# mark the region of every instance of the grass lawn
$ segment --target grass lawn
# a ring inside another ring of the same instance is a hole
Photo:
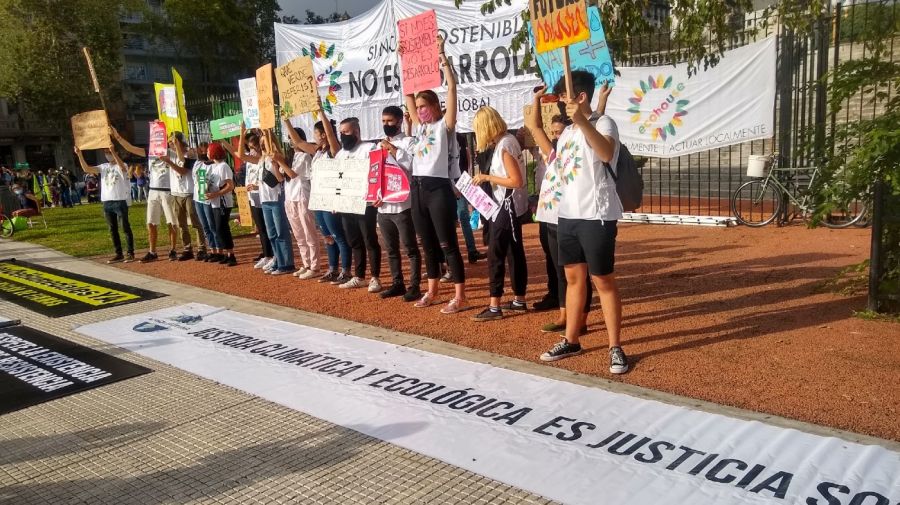
[[[44,216],[47,222],[46,230],[39,218],[33,220],[35,228],[15,232],[12,239],[42,245],[76,257],[86,257],[102,255],[114,255],[114,250],[100,202],[75,206],[71,208],[52,208],[44,209]],[[129,220],[134,236],[136,251],[147,250],[148,244],[146,221],[146,203],[135,202],[129,209]],[[164,226],[160,230],[160,250],[164,250],[168,245],[168,238]],[[232,223],[232,230],[235,236],[246,234],[249,229],[236,227]],[[125,248],[125,239],[120,226],[119,233]]]

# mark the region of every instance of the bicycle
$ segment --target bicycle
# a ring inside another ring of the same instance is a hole
[[[785,224],[798,214],[806,220],[813,214],[816,204],[813,194],[808,191],[815,181],[819,171],[819,167],[778,167],[778,154],[774,153],[770,158],[771,167],[765,177],[749,181],[738,187],[731,197],[731,210],[738,222],[751,227],[761,227],[767,225],[780,216],[779,225]],[[846,228],[859,222],[865,214],[865,205],[861,202],[854,202],[846,209],[837,209],[823,219],[822,224],[829,228]],[[789,201],[799,211],[789,214],[787,205]],[[796,193],[789,188],[796,186]],[[808,174],[808,181],[804,180]]]

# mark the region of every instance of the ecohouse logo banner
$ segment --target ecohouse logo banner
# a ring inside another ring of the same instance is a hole
[[[609,98],[607,112],[617,123],[621,140],[635,156],[670,158],[764,138],[771,138],[774,131],[775,72],[776,56],[775,38],[770,38],[726,52],[716,66],[688,76],[688,64],[658,67],[619,67],[621,74]]]

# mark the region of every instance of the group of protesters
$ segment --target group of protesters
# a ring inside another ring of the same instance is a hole
[[[148,166],[147,220],[150,248],[140,262],[157,261],[158,228],[164,215],[168,226],[171,261],[192,260],[237,266],[230,226],[236,181],[227,156],[242,161],[252,218],[260,239],[260,252],[251,266],[264,275],[293,275],[301,280],[332,284],[341,289],[365,288],[383,298],[400,297],[419,309],[441,304],[441,281],[453,284],[453,292],[439,312],[450,315],[468,310],[465,263],[458,240],[457,223],[462,224],[456,180],[462,175],[460,145],[457,139],[457,81],[444,53],[443,40],[438,36],[439,54],[447,85],[446,110],[433,90],[405,96],[406,115],[399,104],[382,109],[383,138],[375,142],[362,141],[359,120],[350,116],[335,124],[321,108],[310,139],[283,117],[292,153],[287,155],[271,130],[242,130],[237,148],[226,142],[189,147],[180,133],[170,135],[168,156],[150,159]],[[609,339],[610,372],[625,373],[629,365],[620,345],[621,302],[614,274],[617,221],[623,214],[614,179],[619,148],[616,123],[603,112],[609,88],[599,87],[599,107],[591,106],[597,88],[593,74],[574,69],[569,92],[561,79],[551,95],[543,87],[535,90],[534,103],[525,125],[538,147],[536,180],[543,186],[562,179],[555,202],[541,213],[540,235],[548,274],[548,292],[534,308],[560,312],[542,331],[560,333],[563,339],[539,357],[547,362],[580,354],[593,287],[598,293]],[[480,168],[472,179],[498,203],[500,211],[485,221],[490,298],[488,306],[470,317],[485,322],[504,318],[504,313],[525,311],[528,273],[522,230],[523,217],[531,217],[521,145],[497,110],[485,105],[476,112],[473,125]],[[409,173],[410,197],[401,203],[369,202],[363,214],[337,213],[309,209],[313,165],[322,158],[368,160],[372,150],[385,150],[389,161]],[[109,262],[134,261],[134,243],[127,217],[129,174],[115,148],[104,151],[108,162],[91,168],[76,148],[83,169],[100,177],[105,212],[117,254]],[[559,106],[549,137],[542,126],[541,104],[555,97]],[[383,287],[381,273],[382,245],[388,257],[390,284]],[[513,298],[502,304],[508,267]],[[110,134],[128,151],[138,151],[113,129]],[[471,244],[468,249],[471,264],[485,257]],[[124,226],[127,245],[124,251],[118,233],[118,224]],[[402,266],[404,256],[410,269],[406,279]],[[323,243],[327,258],[318,257]],[[181,251],[175,250],[180,233]],[[425,283],[420,282],[424,263]]]

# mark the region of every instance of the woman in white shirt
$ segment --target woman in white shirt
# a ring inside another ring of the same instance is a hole
[[[243,162],[246,176],[245,181],[248,197],[251,207],[251,216],[260,241],[261,251],[255,260],[254,269],[266,269],[274,265],[275,260],[273,247],[269,239],[259,194],[262,173],[260,163],[260,146],[259,137],[255,130],[248,133],[242,122],[238,149],[236,150],[227,142],[223,142],[222,146],[235,158]]]
[[[493,153],[489,174],[478,173],[473,179],[474,184],[490,183],[491,195],[500,206],[500,210],[488,224],[488,261],[490,293],[490,306],[473,317],[474,321],[486,321],[502,319],[502,309],[513,311],[526,311],[525,296],[527,285],[527,267],[519,215],[527,210],[527,199],[514,198],[514,191],[524,186],[524,172],[521,162],[521,147],[515,137],[507,132],[507,124],[495,109],[483,105],[473,117],[477,148],[480,152],[492,147]],[[506,260],[509,255],[512,269],[511,282],[515,297],[512,302],[501,308],[500,301],[503,291]]]
[[[437,41],[441,63],[447,83],[446,115],[442,115],[440,101],[436,93],[430,90],[423,91],[414,96],[410,94],[405,97],[407,109],[416,111],[412,118],[415,140],[410,146],[412,158],[412,174],[411,203],[414,226],[423,246],[428,280],[428,290],[414,306],[421,308],[439,303],[440,255],[441,249],[446,260],[455,290],[455,295],[441,312],[445,314],[451,314],[468,309],[465,291],[465,273],[456,230],[456,213],[457,205],[452,181],[460,177],[458,164],[451,167],[449,156],[450,142],[457,142],[454,133],[456,124],[457,104],[457,86],[456,79],[444,52],[443,40],[439,35]]]
[[[262,170],[261,182],[259,188],[259,194],[266,228],[275,256],[275,263],[263,271],[268,274],[277,275],[293,274],[295,269],[294,259],[290,235],[290,230],[284,206],[284,184],[285,178],[279,160],[284,163],[284,158],[272,136],[271,130],[266,130],[261,143],[263,154],[259,162]]]
[[[319,237],[313,212],[308,208],[311,189],[312,155],[302,149],[306,146],[315,146],[307,142],[305,132],[301,129],[295,129],[287,118],[284,118],[284,128],[289,134],[293,151],[293,156],[290,165],[282,158],[281,168],[288,180],[284,183],[285,199],[284,207],[287,218],[297,244],[301,266],[293,275],[301,279],[312,279],[320,276],[318,255],[319,251]]]
[[[207,154],[213,165],[208,169],[206,176],[206,198],[209,202],[218,244],[218,250],[213,251],[223,258],[218,262],[230,266],[235,266],[237,262],[233,252],[234,245],[230,227],[230,216],[233,205],[233,195],[234,185],[232,168],[225,162],[226,151],[219,143],[209,144]]]

